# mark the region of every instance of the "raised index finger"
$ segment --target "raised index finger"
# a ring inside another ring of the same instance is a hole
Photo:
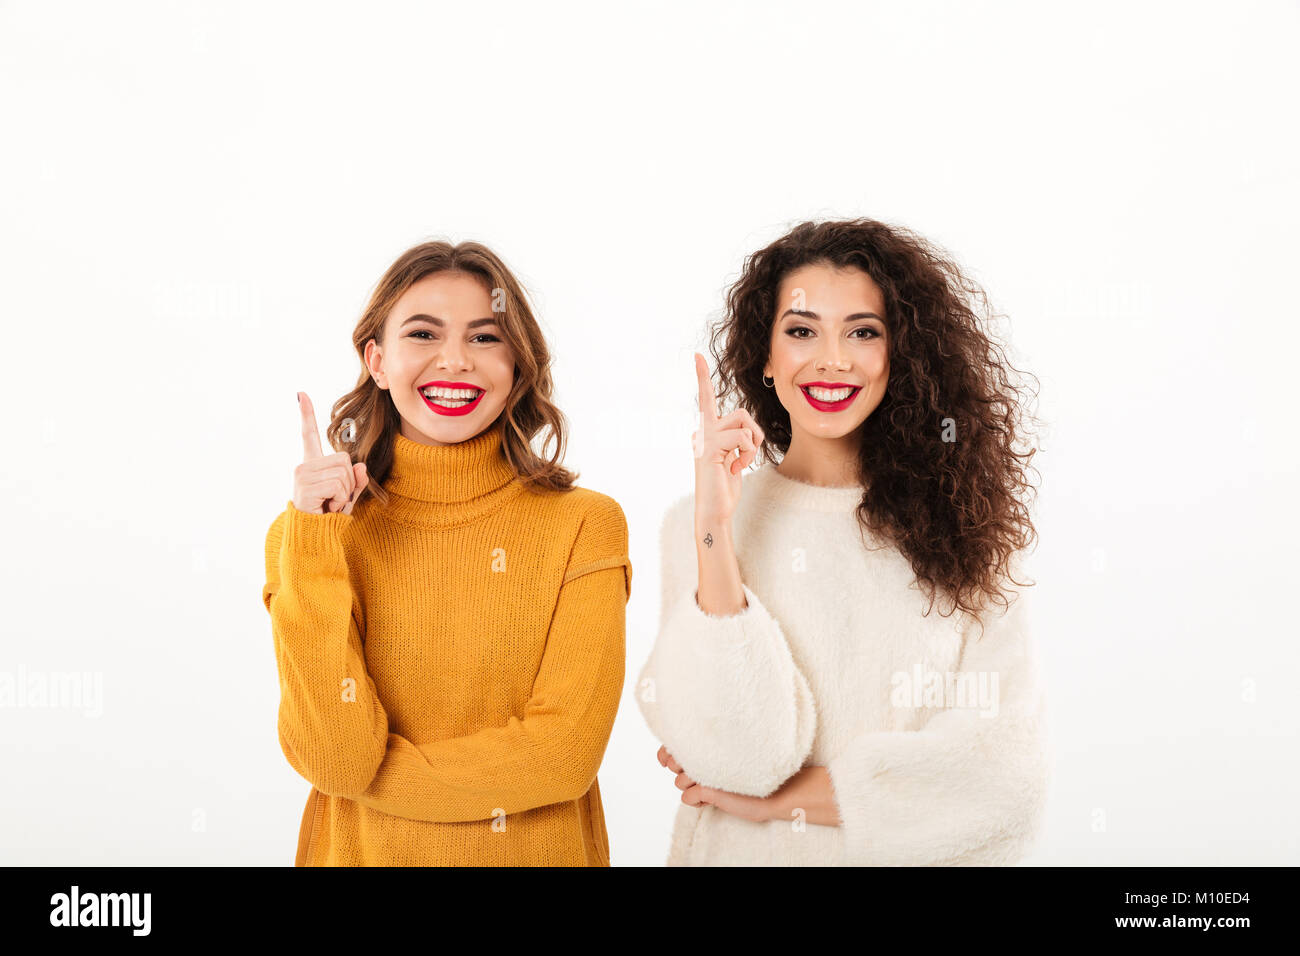
[[[315,459],[323,457],[323,453],[313,407],[309,398],[305,392],[298,392],[301,415],[304,461]]]
[[[695,356],[695,363],[699,388],[698,403],[702,421],[717,421],[716,401],[709,376],[708,365],[705,357],[696,351]]]

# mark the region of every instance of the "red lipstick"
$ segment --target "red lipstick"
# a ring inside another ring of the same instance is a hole
[[[846,409],[856,398],[862,387],[852,385],[848,383],[837,383],[817,381],[800,384],[799,388],[811,406],[818,411],[829,412],[836,412]],[[814,398],[808,391],[809,386],[828,389],[839,389],[847,387],[852,389],[851,393],[845,398],[836,402],[827,402]]]
[[[431,381],[418,387],[419,394],[428,407],[438,414],[446,416],[458,416],[467,414],[474,410],[485,393],[481,387],[467,382]],[[447,407],[440,405],[424,396],[423,389],[434,387],[457,389],[477,389],[477,395],[465,404],[457,407]]]

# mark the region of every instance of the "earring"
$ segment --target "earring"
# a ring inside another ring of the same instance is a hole
[[[762,378],[764,385],[770,388],[774,388],[774,377],[769,383],[769,376],[764,375]]]

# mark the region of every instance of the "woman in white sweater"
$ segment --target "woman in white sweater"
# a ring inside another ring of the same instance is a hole
[[[668,865],[952,865],[1013,863],[1025,854],[1042,820],[1048,773],[1043,701],[1019,572],[1025,547],[1035,538],[1024,496],[1030,451],[1021,451],[1023,407],[1001,351],[983,327],[988,302],[948,255],[910,231],[869,220],[803,224],[748,259],[713,341],[721,389],[711,386],[706,358],[696,354],[702,420],[694,436],[696,491],[669,507],[661,531],[663,597],[657,641],[638,678],[637,701],[681,794]],[[714,396],[739,398],[737,409],[719,417]]]

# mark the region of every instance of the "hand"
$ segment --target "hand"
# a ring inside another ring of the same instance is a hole
[[[729,522],[739,501],[741,492],[741,472],[755,460],[764,435],[750,413],[740,407],[722,418],[717,416],[716,399],[710,382],[707,360],[698,351],[695,356],[699,393],[700,425],[692,437],[696,460],[695,507],[697,525]]]
[[[358,496],[368,483],[365,464],[361,462],[353,464],[348,453],[340,452],[328,455],[323,454],[313,407],[306,393],[299,392],[304,458],[303,463],[295,467],[292,500],[293,506],[302,512],[323,513],[341,512],[350,515]]]
[[[695,782],[686,774],[665,747],[661,746],[657,755],[660,763],[677,774],[675,781],[677,787],[683,791],[681,799],[684,804],[698,807],[703,805],[712,806],[719,810],[753,822],[762,822],[780,817],[780,810],[773,797],[759,798],[706,787]]]

